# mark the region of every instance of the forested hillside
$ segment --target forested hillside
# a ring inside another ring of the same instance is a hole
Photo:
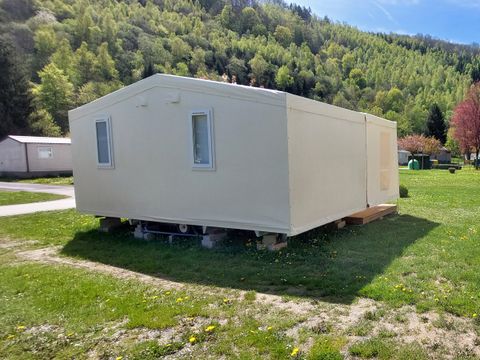
[[[251,0],[0,0],[1,8],[0,73],[2,84],[17,84],[0,89],[0,106],[6,114],[0,125],[0,136],[10,132],[55,135],[68,132],[67,110],[92,100],[156,72],[205,78],[284,90],[344,107],[373,113],[398,122],[400,135],[425,132],[428,110],[435,104],[439,106],[448,122],[454,107],[463,97],[470,84],[480,78],[480,58],[477,48],[451,44],[423,37],[371,34],[315,16],[307,9],[277,1],[259,3]],[[23,112],[13,105],[14,101],[24,101]],[[21,84],[29,80],[30,92]]]

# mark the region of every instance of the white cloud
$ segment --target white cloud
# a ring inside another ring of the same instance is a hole
[[[378,2],[374,0],[371,0],[371,3],[379,9],[390,21],[396,24],[398,24],[398,22],[396,20],[388,10],[382,5]]]

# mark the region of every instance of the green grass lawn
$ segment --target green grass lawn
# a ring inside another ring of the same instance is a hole
[[[4,191],[0,190],[0,206],[9,205],[30,203],[55,200],[65,198],[65,196],[53,194],[43,193],[35,193],[23,191]]]
[[[0,181],[12,182],[31,183],[39,184],[58,185],[73,185],[74,181],[73,176],[64,176],[60,177],[48,177],[40,178],[22,179],[4,178],[0,178]]]
[[[277,253],[258,252],[252,241],[232,239],[222,248],[211,250],[202,249],[196,240],[178,240],[172,246],[162,240],[146,242],[136,240],[127,232],[104,234],[97,232],[98,220],[71,210],[0,219],[0,238],[36,240],[28,249],[60,244],[62,256],[95,261],[183,284],[182,288],[168,289],[67,267],[16,262],[12,250],[4,250],[0,258],[0,322],[5,326],[0,331],[0,353],[20,358],[22,352],[37,349],[41,357],[78,357],[93,346],[102,357],[155,358],[175,351],[181,357],[218,358],[221,354],[236,358],[292,358],[297,345],[300,349],[298,357],[316,359],[342,359],[341,349],[346,347],[351,356],[406,359],[427,359],[427,351],[419,344],[402,345],[388,330],[373,334],[372,327],[382,321],[382,312],[372,313],[348,331],[304,330],[297,336],[287,335],[295,325],[314,315],[292,314],[255,301],[256,293],[271,293],[289,299],[312,302],[325,309],[349,307],[359,296],[374,299],[389,311],[413,304],[417,310],[451,314],[480,325],[480,240],[478,218],[480,207],[480,173],[467,168],[454,174],[438,170],[414,172],[400,170],[401,182],[409,188],[409,198],[399,200],[399,214],[362,227],[350,227],[334,232],[317,231],[290,240],[289,248]],[[124,339],[114,346],[104,339],[119,330],[116,326],[133,331],[149,331],[174,328],[180,333],[172,343],[163,344],[142,334],[143,341]],[[44,324],[53,326],[52,335],[57,341],[35,332]],[[350,346],[347,340],[352,335],[365,337]],[[438,326],[451,327],[448,322],[438,321]],[[211,332],[204,330],[210,325],[216,327]],[[398,313],[398,322],[403,323],[402,315]],[[244,297],[239,290],[249,291]],[[301,348],[308,342],[307,351]]]

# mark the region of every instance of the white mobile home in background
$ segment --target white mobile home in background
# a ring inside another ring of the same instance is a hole
[[[79,211],[102,216],[168,223],[242,229],[295,235],[336,220],[366,208],[398,197],[396,124],[373,116],[344,109],[278,91],[165,75],[154,75],[69,112],[77,207]]]
[[[0,176],[25,177],[60,175],[72,175],[72,166],[71,143],[70,138],[52,137],[18,136],[10,135],[0,141]]]

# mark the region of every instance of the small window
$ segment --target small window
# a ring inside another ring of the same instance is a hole
[[[96,127],[96,133],[97,155],[97,163],[99,167],[113,167],[112,153],[111,148],[111,137],[110,120],[107,116],[103,118],[98,118],[95,123]]]
[[[210,111],[196,111],[191,113],[192,148],[193,162],[192,166],[195,168],[210,169],[214,169],[214,160],[212,130],[212,120]]]
[[[53,152],[52,147],[39,147],[37,148],[38,154],[38,158],[41,159],[49,159],[53,158]]]

